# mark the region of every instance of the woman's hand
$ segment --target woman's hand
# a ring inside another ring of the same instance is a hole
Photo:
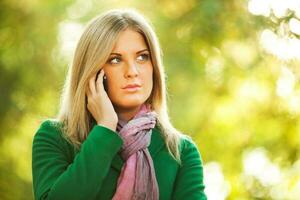
[[[118,120],[118,117],[110,100],[104,88],[103,83],[104,70],[102,68],[98,76],[98,78],[96,74],[89,80],[89,86],[87,92],[87,107],[89,111],[92,115],[96,121],[98,125],[101,125],[109,128],[113,130],[114,132],[116,129],[117,124]],[[97,81],[96,82],[96,77],[97,77]]]

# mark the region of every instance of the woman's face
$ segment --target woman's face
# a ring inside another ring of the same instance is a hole
[[[150,52],[142,35],[134,30],[126,29],[125,31],[121,32],[107,62],[103,67],[107,79],[107,93],[115,108],[120,109],[136,108],[142,104],[147,100],[151,93],[153,85],[152,75],[153,73],[153,68],[150,55]]]

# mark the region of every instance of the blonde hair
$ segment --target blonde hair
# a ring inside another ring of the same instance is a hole
[[[86,90],[88,86],[89,79],[104,65],[110,54],[120,32],[128,28],[136,31],[142,34],[149,48],[151,58],[153,67],[153,88],[150,96],[147,101],[152,105],[152,109],[158,114],[158,123],[167,148],[172,157],[181,164],[179,150],[180,138],[185,135],[176,130],[171,123],[168,116],[166,98],[167,98],[165,80],[165,74],[161,59],[162,54],[157,37],[151,25],[143,16],[133,9],[112,9],[96,17],[88,24],[79,41],[76,48],[72,65],[69,69],[63,90],[61,104],[57,119],[64,124],[63,129],[64,136],[78,149],[82,143],[86,138],[91,129],[93,118],[87,109],[86,104]]]

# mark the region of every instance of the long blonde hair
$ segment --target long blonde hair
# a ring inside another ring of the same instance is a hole
[[[64,124],[63,129],[64,136],[78,149],[82,143],[86,138],[91,129],[93,119],[86,106],[86,90],[88,86],[89,79],[103,66],[109,57],[118,36],[120,32],[128,28],[132,29],[142,34],[149,48],[153,69],[153,88],[150,96],[147,102],[151,104],[153,109],[158,115],[158,124],[160,128],[168,150],[172,157],[181,164],[179,151],[180,139],[184,135],[174,128],[169,119],[166,100],[167,96],[166,89],[164,68],[161,59],[162,54],[157,37],[151,25],[143,16],[133,9],[112,9],[96,17],[88,23],[78,43],[76,48],[72,65],[69,69],[63,90],[60,108],[57,119]]]

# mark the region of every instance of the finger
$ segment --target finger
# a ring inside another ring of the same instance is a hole
[[[96,75],[95,75],[91,77],[89,81],[89,88],[90,94],[95,94],[96,92],[96,87],[95,83]]]
[[[103,90],[104,88],[103,83],[104,71],[102,68],[97,78],[96,87],[96,89],[98,92]]]

